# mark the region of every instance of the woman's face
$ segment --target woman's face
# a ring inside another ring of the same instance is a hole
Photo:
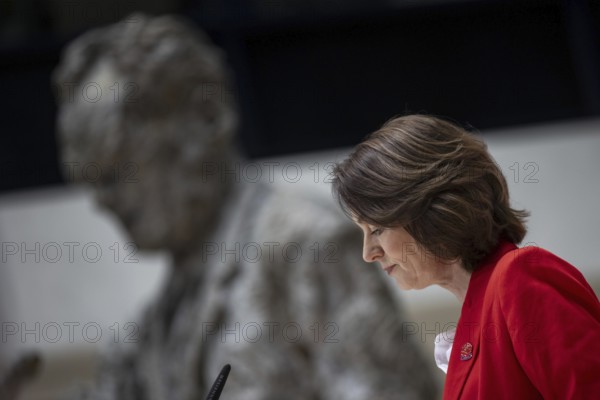
[[[363,222],[353,221],[363,230],[363,257],[366,262],[378,262],[383,270],[394,279],[400,288],[405,290],[414,289],[421,289],[434,284],[443,284],[451,278],[451,271],[447,262],[424,251],[404,228],[380,228]]]

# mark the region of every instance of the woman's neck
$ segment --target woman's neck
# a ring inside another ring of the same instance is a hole
[[[463,301],[464,302],[468,288],[471,276],[471,272],[465,269],[460,262],[456,262],[449,265],[449,269],[447,277],[444,281],[438,285],[442,287],[454,294],[462,305]]]

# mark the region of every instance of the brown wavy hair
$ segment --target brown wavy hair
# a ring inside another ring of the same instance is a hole
[[[489,153],[484,141],[457,125],[437,117],[422,115],[408,115],[391,119],[356,146],[347,159],[337,164],[333,170],[332,191],[346,215],[375,226],[387,228],[402,227],[428,252],[446,260],[460,260],[465,269],[473,272],[479,262],[494,249],[500,238],[504,237],[516,244],[522,241],[526,233],[525,220],[529,213],[524,210],[515,210],[510,207],[507,183],[499,167]]]

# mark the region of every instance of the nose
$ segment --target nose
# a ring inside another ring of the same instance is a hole
[[[370,263],[375,261],[383,256],[383,251],[381,247],[374,241],[370,237],[370,235],[365,235],[363,242],[363,257],[364,261]]]

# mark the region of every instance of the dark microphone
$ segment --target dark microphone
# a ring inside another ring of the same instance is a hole
[[[230,371],[232,367],[227,363],[222,369],[217,378],[213,384],[207,396],[206,400],[217,400],[219,399]]]

